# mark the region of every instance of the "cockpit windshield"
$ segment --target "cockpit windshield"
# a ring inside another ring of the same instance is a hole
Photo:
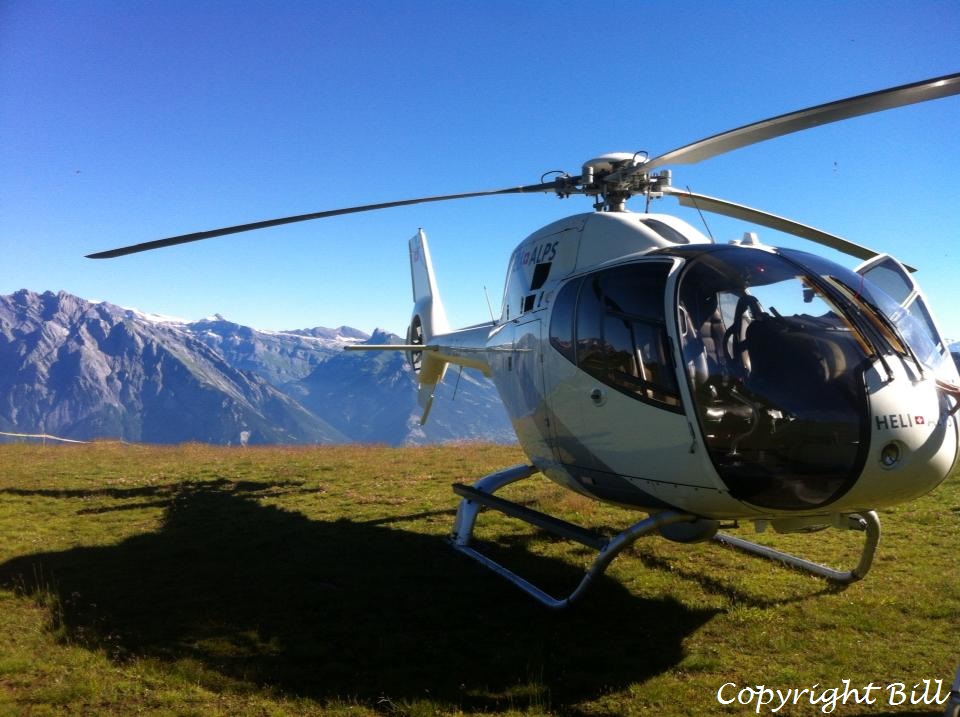
[[[720,246],[689,261],[679,283],[678,323],[687,375],[710,457],[733,496],[758,506],[779,509],[807,509],[824,505],[839,497],[855,481],[865,459],[867,411],[863,372],[883,339],[856,324],[842,292],[830,290],[817,271],[809,272],[800,264],[764,250]]]
[[[936,369],[944,358],[940,339],[923,301],[912,301],[906,309],[898,301],[906,297],[905,288],[897,286],[891,278],[880,285],[874,280],[882,278],[883,266],[871,273],[869,279],[815,255],[792,250],[779,249],[779,253],[792,261],[797,262],[840,289],[859,308],[866,309],[865,314],[874,323],[889,324],[886,330],[894,334],[890,345],[897,353],[914,358],[927,368]]]

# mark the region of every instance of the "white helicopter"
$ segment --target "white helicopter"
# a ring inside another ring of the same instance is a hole
[[[584,163],[580,176],[561,175],[538,184],[495,190],[412,199],[299,215],[163,239],[89,255],[105,258],[293,222],[414,204],[500,194],[552,191],[563,198],[578,193],[596,198],[595,211],[562,219],[531,234],[510,255],[501,317],[484,324],[451,330],[438,291],[423,230],[408,242],[415,304],[406,344],[354,348],[405,351],[418,377],[424,422],[436,388],[448,365],[477,369],[494,381],[530,463],[492,473],[472,485],[453,486],[462,498],[453,529],[452,544],[553,609],[574,602],[622,550],[651,532],[678,542],[717,541],[845,584],[864,578],[881,535],[876,510],[927,494],[950,474],[958,459],[960,378],[922,292],[905,266],[893,258],[805,225],[746,206],[672,187],[669,166],[697,162],[747,145],[840,120],[960,93],[959,73],[807,108],[722,133],[650,159],[642,154],[607,154]],[[554,597],[471,546],[476,515],[485,505],[597,550],[597,556],[577,587],[566,597]],[[494,495],[501,487],[538,473],[584,496],[644,511],[648,516],[613,537],[606,537]],[[722,246],[677,217],[649,212],[650,201],[665,195],[689,206],[787,232],[866,260],[853,271],[813,254],[762,245],[753,233]],[[843,572],[718,531],[739,520],[781,532],[811,531],[826,527],[864,531],[864,545],[857,567]],[[636,214],[625,209],[628,198],[644,196],[648,211]]]

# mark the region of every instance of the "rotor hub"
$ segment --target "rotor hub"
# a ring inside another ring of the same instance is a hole
[[[638,194],[643,194],[650,198],[662,197],[662,188],[670,185],[670,173],[668,169],[652,175],[645,170],[648,158],[645,152],[616,152],[598,156],[584,163],[580,177],[571,177],[557,186],[556,191],[559,196],[567,197],[574,193],[601,198],[593,206],[599,211],[626,211],[626,200]]]

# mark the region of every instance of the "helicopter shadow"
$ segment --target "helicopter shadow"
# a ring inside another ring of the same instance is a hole
[[[27,555],[0,564],[0,586],[28,595],[51,595],[51,622],[70,643],[103,651],[117,661],[143,656],[175,664],[199,664],[206,679],[251,683],[287,694],[322,700],[356,699],[365,704],[430,699],[473,711],[550,704],[560,709],[669,671],[683,657],[682,641],[713,617],[715,611],[690,608],[672,599],[639,599],[610,578],[600,579],[585,602],[561,613],[548,611],[450,549],[444,538],[403,530],[404,516],[363,522],[346,519],[322,521],[260,502],[260,497],[304,490],[288,483],[244,484],[220,480],[186,486],[162,486],[130,495],[148,505],[166,502],[162,528],[109,545]],[[556,576],[576,582],[578,570],[560,561],[538,557],[537,563],[552,563]],[[405,518],[431,517],[440,511]]]
[[[697,583],[703,591],[726,598],[742,605],[763,609],[807,601],[826,595],[841,593],[848,589],[849,585],[828,582],[824,581],[823,586],[815,590],[806,590],[790,596],[773,598],[761,595],[739,588],[734,581],[695,570],[686,569],[672,561],[655,555],[636,552],[635,557],[648,568],[665,571],[678,578]],[[757,561],[758,569],[771,569],[789,570],[789,567],[762,563],[763,559],[753,556],[741,556],[745,560]]]

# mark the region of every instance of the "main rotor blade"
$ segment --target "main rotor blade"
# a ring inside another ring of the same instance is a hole
[[[293,223],[342,215],[417,204],[475,197],[555,190],[559,185],[559,180],[535,185],[528,185],[502,189],[426,197],[344,208],[273,219],[150,241],[87,255],[87,258],[96,259],[112,258],[145,251],[222,236]]]
[[[768,212],[714,197],[677,189],[666,186],[664,193],[676,198],[681,205],[751,222],[803,238],[864,260],[875,257],[880,253],[869,248],[815,228]],[[910,272],[916,272],[915,268],[905,265]]]
[[[778,116],[715,135],[673,150],[650,160],[642,166],[644,173],[668,164],[692,164],[746,146],[770,139],[822,125],[858,116],[944,97],[960,93],[960,73],[957,73],[861,95],[820,105]]]

